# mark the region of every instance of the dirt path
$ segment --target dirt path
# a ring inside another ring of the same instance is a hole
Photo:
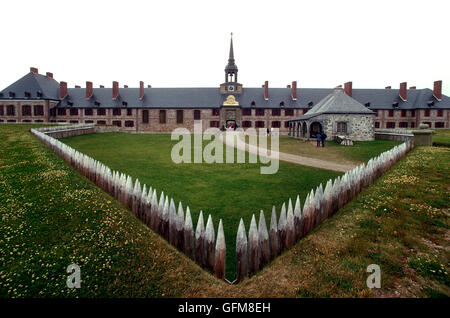
[[[345,164],[323,160],[291,154],[282,152],[276,152],[270,153],[270,149],[268,155],[264,155],[266,152],[265,148],[262,148],[260,155],[270,158],[278,158],[279,160],[296,164],[330,170],[334,171],[345,172],[352,169],[357,165]],[[228,146],[232,146],[240,150],[246,151],[253,154],[258,154],[258,147],[247,143],[246,144],[242,134],[238,132],[228,132],[226,133],[236,134],[238,142],[236,143],[232,142],[226,138],[224,138],[225,134],[224,132],[220,134],[219,139]]]

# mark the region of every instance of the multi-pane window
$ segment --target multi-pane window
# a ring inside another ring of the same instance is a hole
[[[113,111],[113,116],[121,116],[121,109],[119,108],[114,108]]]
[[[424,116],[426,117],[430,117],[430,110],[426,109],[428,110],[425,110]]]
[[[4,116],[4,106],[2,105],[0,105],[0,116]]]
[[[132,116],[132,109],[127,109],[127,116]]]
[[[242,123],[244,128],[252,127],[252,122],[250,121],[243,121]]]
[[[401,110],[401,117],[406,117],[406,110]]]
[[[106,110],[104,109],[97,109],[97,116],[105,116],[106,114]]]
[[[86,116],[92,116],[93,114],[93,109],[89,108],[84,110]]]
[[[255,112],[256,116],[264,116],[264,109],[257,108],[256,110],[255,108]]]
[[[220,112],[220,109],[212,109],[212,115],[215,116],[219,116]],[[211,127],[213,127],[212,125]]]
[[[15,114],[15,106],[13,105],[7,105],[7,116],[14,116]]]
[[[194,120],[200,120],[201,118],[201,111],[199,110],[194,110]]]
[[[243,109],[243,115],[246,116],[251,116],[251,114],[252,110],[249,108],[245,108],[247,109]]]
[[[285,109],[285,116],[293,116],[294,114],[294,110],[292,109]]]
[[[444,110],[441,109],[437,110],[437,115],[438,117],[442,117],[443,115],[443,111]]]
[[[400,122],[399,125],[400,128],[407,128],[408,126],[408,122]]]
[[[182,124],[183,122],[183,110],[177,110],[176,112],[177,120],[177,124]]]
[[[387,122],[386,124],[386,128],[390,128],[391,129],[395,128],[395,122]]]
[[[218,129],[220,122],[218,121],[210,121],[210,127],[217,127]]]
[[[114,120],[116,121],[112,121],[112,125],[120,127],[122,126],[122,122],[119,120]]]
[[[415,123],[413,122],[411,122],[410,126],[412,127],[410,128],[415,128]]]
[[[65,116],[66,114],[66,109],[64,108],[58,108],[57,113],[59,116]]]
[[[289,122],[287,121],[284,122],[284,127],[287,128],[289,128]]]
[[[97,123],[99,125],[106,125],[106,121],[104,120],[98,120]]]
[[[272,109],[272,116],[280,116],[281,114],[281,110],[279,109]]]
[[[142,113],[142,122],[145,123],[149,123],[149,111],[147,110],[143,110]]]
[[[435,128],[444,128],[445,127],[445,123],[443,122],[435,122]]]
[[[375,128],[380,128],[380,122],[375,122]]]
[[[255,127],[258,128],[263,128],[265,126],[265,122],[263,121],[256,121],[255,123]]]
[[[23,105],[22,108],[22,116],[31,116],[31,106],[29,105]]]
[[[347,123],[345,122],[338,122],[337,125],[337,133],[347,134]]]
[[[395,116],[394,115],[394,111],[393,110],[389,110],[388,112],[388,116],[391,117]]]
[[[85,120],[86,125],[87,124],[90,124],[94,122],[93,120]]]
[[[78,120],[70,120],[70,124],[71,123],[77,124],[78,122]]]
[[[34,116],[43,116],[44,114],[44,112],[43,105],[34,105]]]
[[[272,121],[271,126],[274,128],[280,128],[281,124],[281,122],[279,121]]]
[[[415,114],[415,110],[411,110],[411,117],[415,117],[416,115]]]
[[[159,120],[160,124],[165,124],[166,122],[166,110],[160,110],[159,115]]]
[[[71,108],[70,111],[70,115],[73,116],[77,116],[78,114],[78,109],[74,108]]]
[[[134,121],[125,121],[125,127],[134,127]]]

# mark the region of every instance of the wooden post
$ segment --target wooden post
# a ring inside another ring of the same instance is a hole
[[[176,239],[177,239],[176,223],[177,215],[175,204],[173,198],[171,198],[169,206],[169,227],[168,225],[169,231],[169,243],[174,246],[176,247],[177,245]]]
[[[195,237],[195,259],[196,263],[202,267],[203,267],[204,261],[204,241],[205,233],[203,216],[203,212],[201,210],[200,213],[197,224],[196,228]]]
[[[279,255],[280,254],[280,250],[279,233],[277,223],[277,218],[276,213],[275,206],[273,206],[272,211],[270,226],[269,236],[270,238],[270,248],[271,252],[270,254],[272,259]]]
[[[137,207],[137,212],[138,216],[142,221],[144,224],[148,225],[147,220],[146,205],[147,207],[147,196],[148,194],[147,189],[145,184],[144,183],[139,199],[139,204]]]
[[[153,192],[151,202],[152,202],[151,205],[150,224],[150,228],[157,232],[158,228],[158,204],[157,193],[156,188]]]
[[[291,199],[289,199],[287,216],[286,219],[286,240],[285,244],[286,248],[289,248],[294,244],[295,240],[295,230],[294,219],[293,208]]]
[[[206,227],[205,232],[204,248],[205,250],[204,252],[205,268],[211,271],[212,272],[214,272],[215,257],[214,256],[214,245],[215,235],[213,223],[211,215],[209,215],[208,218]]]
[[[219,223],[215,252],[215,260],[214,269],[216,277],[220,279],[224,279],[225,277],[226,254],[226,250],[225,235],[224,235],[222,219],[220,219]]]
[[[294,219],[295,237],[295,241],[298,241],[301,237],[301,202],[298,194],[297,196],[294,211]]]
[[[158,210],[155,218],[155,222],[154,227],[155,225],[155,231],[159,233],[162,237],[162,217],[164,206],[165,199],[163,190],[160,195],[160,198],[158,206]]]
[[[256,272],[260,269],[260,254],[259,237],[254,214],[252,216],[249,232],[249,273],[252,274]]]
[[[194,236],[193,225],[192,221],[189,207],[187,207],[186,212],[186,216],[184,224],[184,251],[187,256],[194,260]]]
[[[176,246],[180,251],[184,251],[184,212],[181,201],[180,200],[179,204],[177,216],[176,229],[176,234],[177,238],[176,241],[177,245]]]
[[[243,280],[244,278],[248,276],[248,250],[247,237],[243,219],[241,218],[237,234],[236,241],[236,278],[238,282]]]
[[[283,203],[281,210],[279,219],[278,224],[279,239],[280,245],[280,254],[286,247],[286,234],[287,228],[286,230],[287,225],[286,214],[286,210],[285,203]]]
[[[261,251],[261,257],[260,268],[264,267],[265,265],[269,263],[270,259],[270,253],[269,236],[265,219],[263,210],[260,211],[258,230],[259,243]]]
[[[169,199],[167,195],[166,194],[165,201],[161,220],[161,233],[164,238],[169,242]]]

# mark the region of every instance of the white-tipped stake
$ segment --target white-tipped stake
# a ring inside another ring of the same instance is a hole
[[[184,212],[181,200],[178,207],[178,211],[176,215],[176,225],[177,241],[177,245],[176,245],[179,250],[184,251]]]
[[[295,237],[295,241],[299,240],[301,237],[301,221],[302,217],[301,212],[301,203],[299,195],[297,195],[294,211],[294,221]]]
[[[244,223],[242,218],[241,218],[238,229],[236,240],[236,277],[237,281],[241,281],[248,276],[248,248],[247,237]]]
[[[263,210],[261,210],[260,213],[258,225],[258,232],[259,244],[261,253],[260,260],[260,266],[261,268],[267,264],[270,260],[270,253],[269,236]]]
[[[285,244],[286,248],[289,248],[294,244],[295,240],[295,233],[294,216],[292,203],[291,199],[289,199],[288,210],[286,218],[286,240]]]
[[[186,255],[192,259],[194,259],[194,236],[193,225],[190,210],[188,206],[186,209],[186,215],[184,225],[184,251]]]
[[[214,264],[215,260],[214,255],[214,242],[215,238],[214,227],[211,215],[209,215],[208,218],[206,227],[205,232],[205,250],[204,254],[205,260],[205,267],[211,271],[214,271]]]
[[[177,233],[176,229],[177,215],[175,204],[173,198],[170,199],[169,212],[169,241],[173,246],[177,246]]]
[[[219,222],[215,252],[215,259],[214,270],[216,277],[220,279],[224,279],[225,277],[226,254],[226,248],[225,237],[223,227],[222,219],[220,219]]]
[[[280,214],[278,224],[279,239],[280,247],[280,252],[286,248],[286,233],[287,229],[286,210],[285,203],[283,203]]]
[[[203,266],[204,262],[204,245],[205,231],[204,224],[203,213],[201,210],[200,212],[196,228],[195,237],[195,261],[201,266]]]
[[[269,232],[271,257],[272,259],[279,255],[280,253],[280,244],[278,227],[277,222],[276,209],[273,205],[272,212],[270,226]]]
[[[249,273],[253,273],[257,272],[260,268],[260,255],[259,236],[255,218],[254,214],[253,213],[250,225],[249,234]]]

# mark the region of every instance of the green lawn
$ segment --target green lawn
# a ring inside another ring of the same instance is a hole
[[[439,146],[443,146],[450,147],[450,129],[438,129],[433,131],[433,145]]]
[[[60,140],[76,149],[102,162],[111,168],[125,173],[158,190],[158,195],[162,190],[177,202],[182,201],[184,206],[189,205],[193,218],[195,228],[200,210],[204,211],[205,221],[208,214],[212,214],[216,231],[219,219],[223,220],[227,249],[227,278],[234,279],[235,273],[235,239],[239,221],[242,216],[248,231],[252,214],[258,215],[261,209],[265,212],[266,222],[270,225],[270,216],[272,205],[276,205],[278,214],[282,203],[294,198],[299,194],[301,199],[305,198],[308,192],[320,184],[325,184],[328,179],[337,177],[339,173],[325,170],[307,167],[281,162],[278,172],[272,175],[260,175],[260,164],[184,164],[175,164],[171,159],[171,147],[178,142],[170,140],[170,135],[162,134],[142,134],[108,133],[106,134],[94,134],[65,138]],[[203,146],[209,142],[205,141]]]

